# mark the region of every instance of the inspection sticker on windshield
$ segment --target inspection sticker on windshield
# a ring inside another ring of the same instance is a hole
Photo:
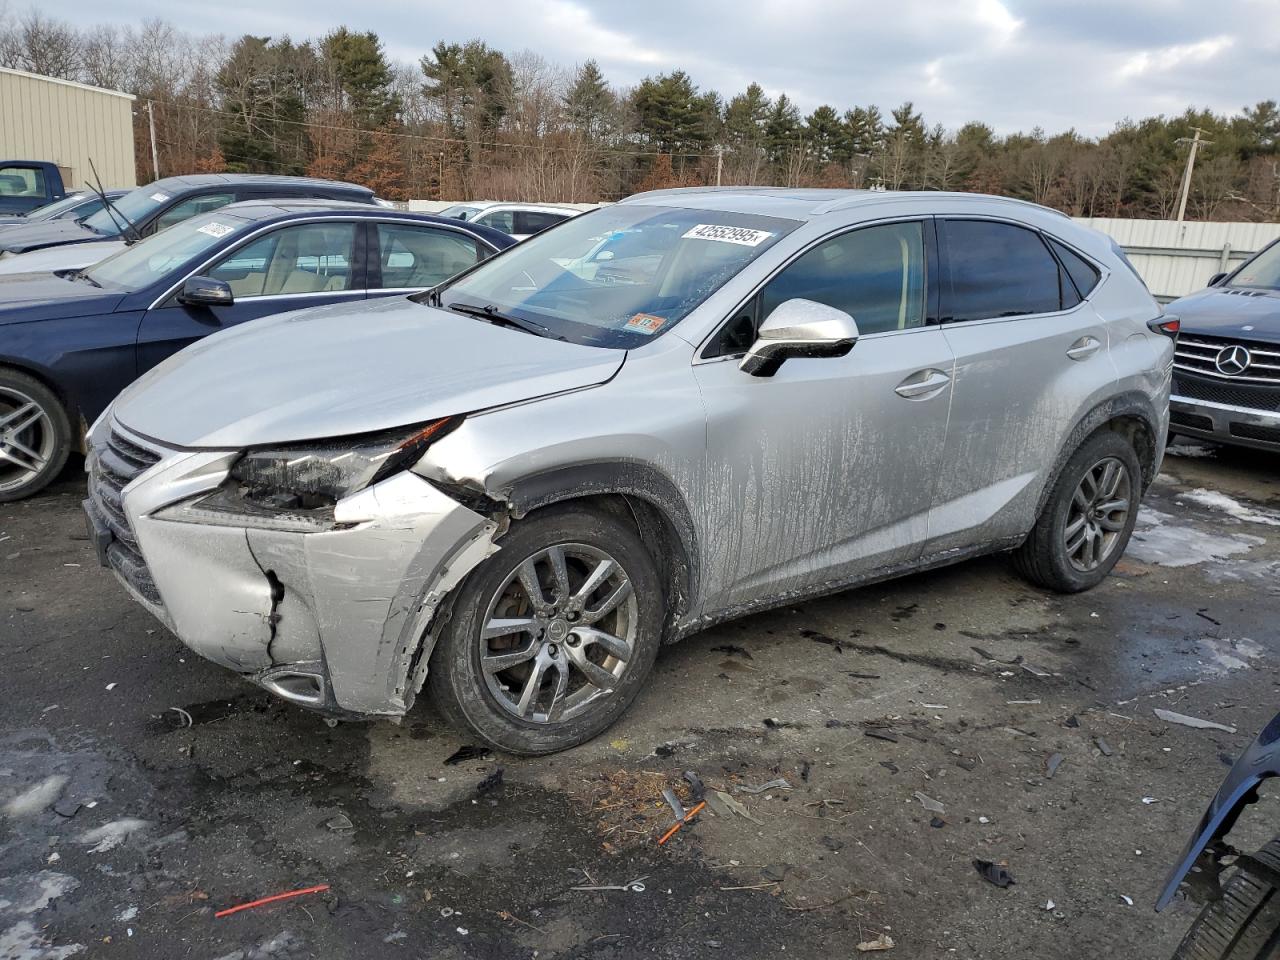
[[[151,195],[150,199],[156,202],[165,202],[170,196],[162,192],[156,192]]]
[[[725,242],[752,247],[756,246],[773,236],[771,232],[740,227],[710,224],[698,224],[685,233],[682,238],[689,239],[701,239]]]
[[[225,237],[235,230],[232,226],[227,225],[216,222],[211,222],[198,228],[198,232],[217,238]]]
[[[625,322],[625,329],[646,335],[654,335],[667,322],[666,318],[654,315],[642,313],[637,313]]]

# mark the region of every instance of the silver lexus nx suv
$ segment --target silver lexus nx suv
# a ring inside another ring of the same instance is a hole
[[[89,522],[100,556],[133,595],[193,650],[289,700],[336,716],[403,716],[422,689],[451,721],[500,750],[533,755],[570,747],[606,730],[634,699],[662,645],[734,616],[985,553],[1012,549],[1016,567],[1035,583],[1060,592],[1088,589],[1105,577],[1126,547],[1141,496],[1160,466],[1176,328],[1109,240],[1053,211],[1020,202],[974,195],[727,188],[646,193],[568,221],[421,295],[296,311],[214,334],[160,365],[122,394],[91,430]]]

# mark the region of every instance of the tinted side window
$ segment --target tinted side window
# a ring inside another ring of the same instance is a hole
[[[378,224],[377,229],[382,281],[381,288],[423,288],[433,286],[474,265],[479,259],[477,243],[470,237],[449,231],[417,226]]]
[[[514,234],[534,234],[563,221],[568,218],[564,215],[555,213],[536,211],[516,211],[514,220],[515,226]]]
[[[852,315],[862,334],[905,329],[925,325],[925,264],[923,228],[920,222],[907,222],[858,229],[826,241],[802,255],[779,274],[761,292],[760,318],[765,318],[781,303],[794,297],[822,302]]]
[[[223,194],[207,194],[189,198],[178,203],[159,216],[154,225],[154,230],[160,230],[196,215],[216,209],[235,200],[235,195],[231,193]]]
[[[947,269],[943,281],[942,315],[944,323],[1052,312],[1062,308],[1061,276],[1058,264],[1036,231],[1005,223],[971,220],[949,220],[944,222],[943,239],[946,251]]]
[[[497,229],[509,234],[513,234],[517,232],[514,228],[513,211],[496,211],[484,214],[477,218],[474,222]]]
[[[1048,239],[1063,266],[1064,266],[1081,298],[1087,297],[1099,281],[1100,274],[1096,267],[1067,247],[1050,237]]]

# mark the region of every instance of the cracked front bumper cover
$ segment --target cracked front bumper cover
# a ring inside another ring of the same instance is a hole
[[[336,528],[302,533],[179,519],[180,504],[221,485],[237,455],[223,452],[175,452],[136,478],[121,493],[124,510],[159,597],[159,604],[129,590],[192,650],[301,705],[344,715],[399,716],[408,709],[423,678],[433,640],[426,632],[435,611],[450,589],[493,550],[494,522],[462,506],[418,475],[405,471],[341,501],[335,509]]]

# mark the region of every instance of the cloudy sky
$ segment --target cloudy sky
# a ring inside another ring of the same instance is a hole
[[[684,68],[698,84],[730,95],[755,80],[772,95],[785,91],[806,111],[826,101],[840,108],[873,102],[885,111],[909,98],[927,119],[951,127],[980,118],[1004,133],[1039,125],[1052,133],[1069,128],[1099,136],[1123,118],[1178,112],[1192,104],[1230,113],[1263,99],[1280,98],[1280,0],[821,0],[596,0],[398,0],[270,0],[121,0],[91,7],[82,0],[40,0],[41,13],[85,23],[94,19],[124,23],[159,16],[190,32],[312,37],[342,24],[379,33],[393,58],[415,61],[439,40],[461,41],[477,37],[507,52],[528,48],[565,67],[594,57],[614,84],[627,86],[652,73]],[[10,13],[22,12],[22,0],[10,0]]]

